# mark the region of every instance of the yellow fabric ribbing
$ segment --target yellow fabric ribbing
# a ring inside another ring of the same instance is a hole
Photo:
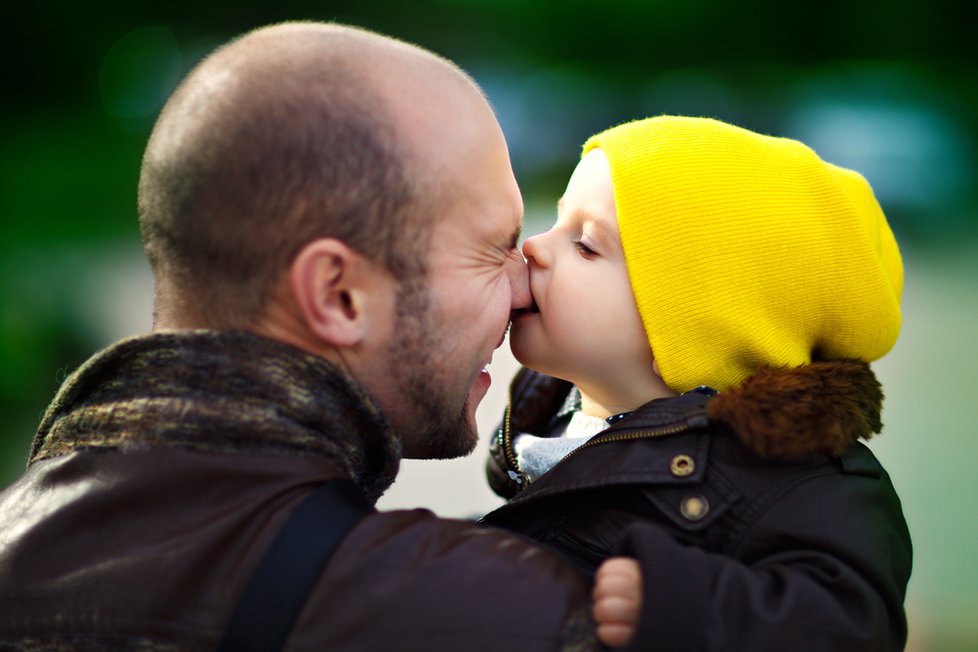
[[[600,147],[609,159],[621,237],[634,295],[654,355],[667,384],[679,393],[703,384],[722,389],[736,385],[759,366],[796,366],[810,361],[814,355],[824,358],[857,358],[870,362],[884,355],[895,344],[901,325],[902,262],[896,241],[868,183],[859,174],[822,161],[810,148],[795,140],[765,136],[711,119],[662,116],[623,124],[596,135],[585,142],[583,153]]]

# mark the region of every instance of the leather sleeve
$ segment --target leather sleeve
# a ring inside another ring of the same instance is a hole
[[[590,615],[590,589],[588,579],[552,552],[512,534],[466,522],[441,519],[424,510],[382,512],[366,518],[341,545],[302,612],[288,647],[295,652],[318,650],[507,650],[584,652],[599,649]]]

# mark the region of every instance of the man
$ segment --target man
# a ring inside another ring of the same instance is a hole
[[[468,453],[475,443],[474,410],[490,383],[484,368],[503,339],[511,312],[529,304],[524,264],[516,248],[522,203],[499,126],[476,85],[453,65],[413,46],[352,28],[299,22],[257,30],[220,49],[194,69],[164,107],[145,151],[139,190],[140,224],[155,279],[155,333],[119,342],[96,355],[67,380],[41,422],[26,474],[0,496],[0,647],[36,649],[238,649],[275,628],[291,650],[586,649],[594,645],[585,581],[552,555],[507,535],[418,511],[380,514],[357,506],[356,498],[329,498],[336,510],[312,508],[312,523],[326,515],[325,534],[293,519],[318,489],[348,477],[370,504],[393,482],[401,457],[452,457]],[[284,593],[296,606],[290,615],[278,598],[288,571],[309,579],[308,592]],[[324,548],[326,538],[340,542],[311,574],[297,550]],[[329,521],[334,513],[352,513],[349,530]]]

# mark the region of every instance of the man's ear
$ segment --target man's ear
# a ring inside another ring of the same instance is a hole
[[[309,242],[293,260],[290,270],[291,289],[298,309],[309,331],[322,342],[337,347],[349,348],[360,343],[366,334],[367,320],[364,308],[365,291],[369,288],[368,268],[370,264],[364,257],[341,241],[333,238],[324,238]]]

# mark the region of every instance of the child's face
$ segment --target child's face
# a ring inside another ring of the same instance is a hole
[[[616,392],[620,385],[634,385],[638,373],[644,378],[652,373],[652,358],[646,335],[634,301],[621,244],[609,165],[605,154],[598,148],[584,156],[578,164],[558,205],[558,219],[550,230],[526,240],[522,250],[528,262],[530,287],[538,311],[521,314],[512,322],[511,345],[516,358],[526,366],[574,382],[584,391]]]

